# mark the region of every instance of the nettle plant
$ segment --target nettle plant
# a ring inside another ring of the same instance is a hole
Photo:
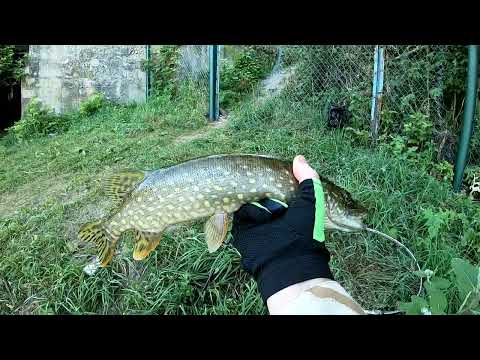
[[[410,302],[401,303],[399,309],[410,315],[471,314],[480,315],[480,267],[478,266],[478,249],[480,249],[480,209],[472,207],[469,212],[457,212],[452,209],[440,209],[428,208],[423,210],[419,215],[425,227],[425,233],[418,241],[418,246],[428,253],[433,254],[438,252],[439,243],[451,238],[465,249],[465,256],[477,263],[477,265],[473,265],[467,259],[455,258],[451,259],[449,270],[441,269],[416,271],[415,274],[425,280],[426,296],[412,296]]]
[[[418,296],[412,296],[410,302],[400,304],[399,309],[403,311],[408,315],[432,315],[459,314],[480,315],[480,267],[472,265],[468,261],[458,258],[453,258],[451,262],[451,267],[453,275],[451,280],[436,276],[434,271],[428,269],[421,271],[416,271],[415,274],[425,279],[425,284],[426,296],[422,297]],[[453,290],[453,292],[460,302],[460,306],[456,306],[451,302],[448,301],[447,294],[449,290]]]

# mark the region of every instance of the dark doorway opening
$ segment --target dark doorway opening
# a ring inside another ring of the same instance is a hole
[[[20,119],[22,114],[21,87],[20,81],[16,84],[9,86],[0,86],[0,133],[4,132],[5,129],[13,125],[16,121]],[[28,45],[17,45],[15,48],[15,58],[18,59],[24,56],[28,51]]]

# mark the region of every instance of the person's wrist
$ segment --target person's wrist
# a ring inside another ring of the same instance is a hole
[[[329,267],[329,252],[323,245],[322,247],[303,249],[299,248],[295,249],[290,249],[283,254],[276,257],[262,268],[255,277],[262,299],[266,302],[268,298],[277,292],[294,284],[299,283],[316,278],[325,278],[334,279]]]
[[[267,300],[267,306],[270,314],[276,314],[280,313],[291,303],[303,292],[315,286],[320,286],[326,282],[332,280],[325,278],[314,278],[306,281],[293,284],[271,295]]]

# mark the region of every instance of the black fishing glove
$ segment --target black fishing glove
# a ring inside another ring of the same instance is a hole
[[[320,235],[318,231],[318,222],[323,223],[323,211],[318,211],[320,205],[323,209],[323,200],[317,199],[315,195],[314,182],[319,180],[306,179],[300,184],[295,197],[287,209],[277,202],[268,199],[260,201],[257,205],[247,204],[241,207],[234,215],[232,231],[232,244],[240,253],[242,257],[241,263],[244,269],[253,276],[257,283],[261,296],[265,302],[273,294],[291,285],[315,278],[326,278],[333,279],[329,266],[330,255],[323,242],[315,239],[323,240],[323,226]],[[314,236],[314,227],[316,232]]]

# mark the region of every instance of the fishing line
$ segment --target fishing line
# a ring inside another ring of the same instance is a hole
[[[403,244],[399,241],[390,236],[375,229],[374,229],[366,227],[364,229],[372,233],[374,233],[382,236],[393,242],[397,245],[401,247],[406,250],[410,257],[414,260],[415,264],[419,271],[421,271],[421,268],[416,258],[409,248]],[[364,311],[368,314],[380,315],[383,314],[392,314],[401,313],[401,311],[397,310],[393,311],[371,310]],[[419,289],[417,295],[418,297],[422,293],[423,287],[423,282],[422,278],[420,278],[420,282]]]

